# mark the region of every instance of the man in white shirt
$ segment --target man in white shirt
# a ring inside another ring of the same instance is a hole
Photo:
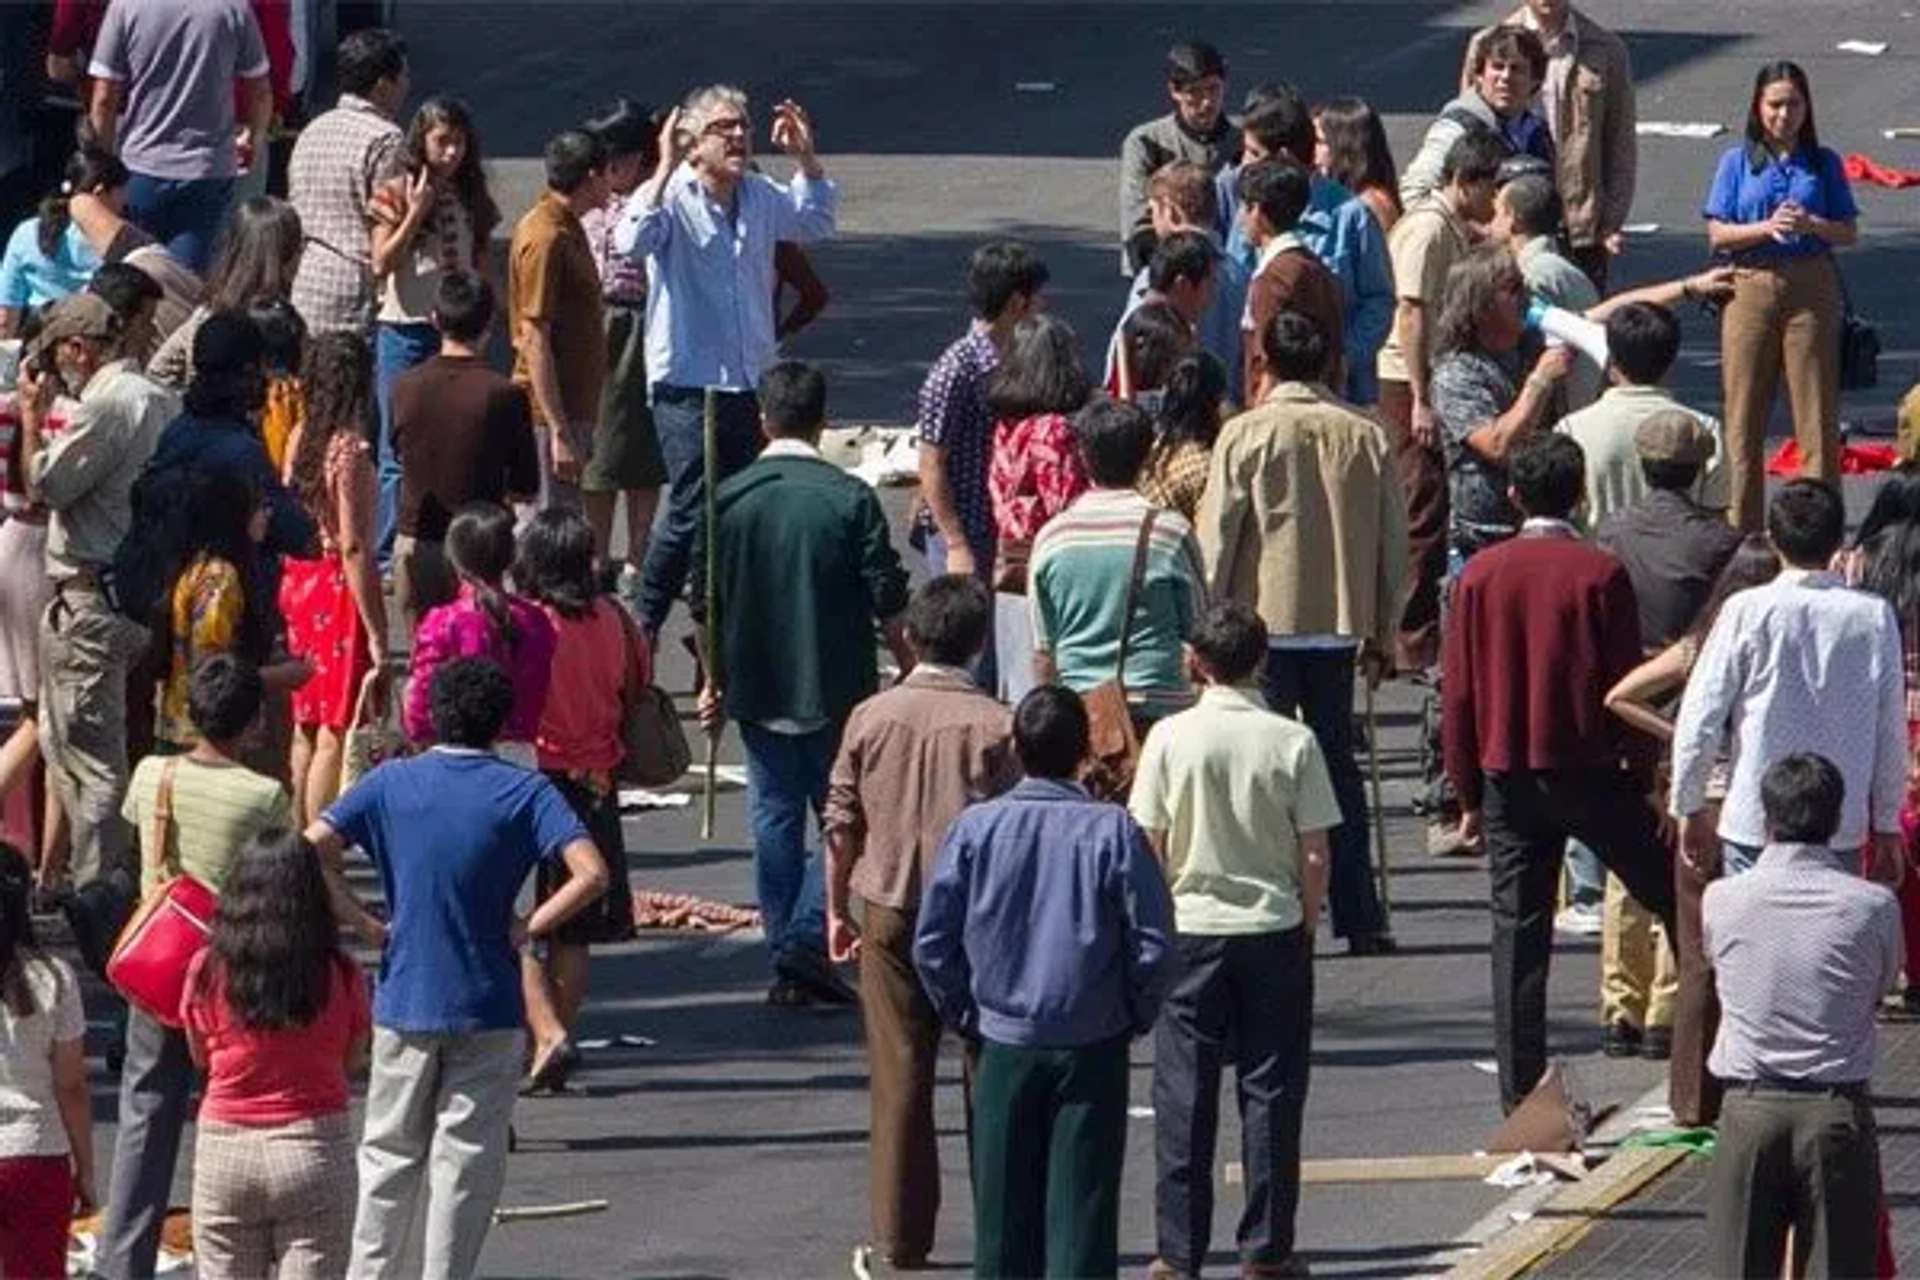
[[[1768,534],[1783,567],[1774,582],[1734,595],[1723,607],[1694,666],[1675,724],[1670,812],[1683,822],[1682,855],[1699,874],[1711,878],[1725,855],[1726,874],[1750,868],[1767,836],[1761,801],[1761,778],[1769,765],[1795,752],[1820,752],[1832,759],[1845,780],[1846,798],[1832,848],[1852,852],[1872,843],[1869,867],[1880,877],[1897,882],[1903,856],[1898,818],[1906,788],[1907,754],[1902,647],[1892,607],[1879,597],[1850,590],[1826,567],[1844,543],[1844,511],[1839,492],[1823,481],[1797,480],[1784,487],[1768,504]],[[1708,773],[1729,743],[1733,773],[1716,831],[1705,802]]]

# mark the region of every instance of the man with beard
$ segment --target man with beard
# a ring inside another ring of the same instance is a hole
[[[54,590],[40,629],[42,744],[52,786],[71,823],[72,863],[76,887],[107,877],[132,879],[131,847],[120,809],[128,777],[126,692],[129,667],[146,640],[146,630],[119,614],[110,597],[109,566],[132,521],[131,490],[180,405],[172,395],[151,382],[121,352],[122,325],[105,300],[84,292],[55,303],[21,371],[21,453],[29,495],[51,511],[46,565]],[[52,440],[45,435],[47,413],[57,393],[79,399],[63,430]]]

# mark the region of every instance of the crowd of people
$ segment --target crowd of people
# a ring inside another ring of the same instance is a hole
[[[801,246],[834,234],[840,201],[801,105],[775,103],[769,133],[793,175],[762,174],[746,94],[710,84],[661,113],[621,98],[550,138],[541,195],[503,239],[471,107],[438,94],[413,109],[406,42],[379,27],[348,34],[335,57],[339,99],[299,132],[280,197],[264,194],[282,40],[248,0],[115,0],[46,51],[83,93],[79,143],[58,187],[8,239],[0,290],[14,411],[0,420],[0,691],[22,714],[0,753],[0,792],[37,795],[31,848],[0,853],[0,1275],[58,1274],[72,1208],[100,1207],[98,1273],[149,1276],[198,1077],[192,1232],[201,1275],[473,1275],[502,1184],[513,1098],[566,1085],[595,947],[634,929],[616,784],[674,604],[696,622],[697,715],[711,734],[738,725],[772,1005],[858,1005],[872,1074],[871,1273],[928,1263],[941,1199],[932,1094],[943,1033],[965,1043],[976,1275],[1114,1275],[1132,1041],[1153,1034],[1155,1277],[1198,1276],[1210,1249],[1221,1074],[1236,1072],[1246,1201],[1235,1240],[1244,1276],[1306,1275],[1295,1241],[1319,917],[1359,957],[1397,950],[1378,885],[1354,694],[1397,675],[1430,686],[1427,812],[1438,849],[1486,856],[1500,1103],[1517,1108],[1548,1068],[1546,989],[1558,905],[1604,918],[1603,1048],[1669,1060],[1675,1119],[1722,1125],[1711,1226],[1727,1274],[1778,1275],[1789,1225],[1799,1266],[1864,1275],[1887,1240],[1870,1113],[1874,1011],[1920,943],[1909,782],[1920,712],[1920,397],[1904,406],[1902,463],[1850,545],[1838,492],[1839,264],[1859,217],[1797,65],[1767,64],[1702,205],[1716,266],[1692,277],[1609,293],[1635,186],[1634,83],[1624,43],[1566,0],[1535,0],[1468,43],[1459,84],[1402,172],[1368,103],[1261,83],[1227,116],[1228,61],[1204,41],[1168,52],[1168,112],[1129,132],[1120,151],[1121,314],[1095,370],[1072,327],[1047,310],[1048,265],[1024,243],[981,244],[965,271],[970,323],[932,363],[917,399],[920,489],[905,535],[931,577],[915,592],[877,495],[822,456],[828,383],[779,348],[828,302]],[[35,912],[60,907],[96,969],[135,902],[186,876],[219,894],[178,1008],[130,1007],[114,1041],[120,1101],[110,1178],[95,1187],[75,970],[35,944]],[[1720,306],[1724,423],[1664,391],[1693,301]],[[1760,445],[1783,378],[1806,475],[1766,500]],[[342,870],[351,849],[378,868],[385,905],[362,904]],[[373,989],[341,945],[343,929],[381,953]],[[348,1125],[349,1077],[368,1070],[364,1129]],[[425,1175],[425,1257],[405,1254]],[[1576,344],[1542,333],[1553,315],[1598,337]],[[487,361],[500,320],[512,371]]]

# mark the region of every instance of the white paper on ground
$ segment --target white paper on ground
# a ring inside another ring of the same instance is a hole
[[[637,788],[623,788],[618,793],[619,807],[623,810],[683,809],[691,804],[692,796],[685,792],[663,793]]]
[[[719,784],[743,787],[748,785],[746,766],[721,764],[714,770],[714,777]],[[689,768],[689,776],[705,777],[707,767],[704,762],[696,762]]]
[[[1553,1173],[1538,1166],[1531,1152],[1523,1152],[1497,1167],[1482,1180],[1488,1185],[1509,1189],[1548,1184],[1554,1181]]]
[[[1149,1106],[1130,1105],[1127,1110],[1128,1116],[1132,1118],[1152,1118],[1155,1114],[1154,1109]]]
[[[1837,51],[1853,53],[1869,56],[1880,56],[1890,47],[1887,41],[1869,41],[1854,39],[1840,41],[1836,46]]]
[[[1498,1075],[1498,1063],[1493,1060],[1475,1060],[1470,1064],[1474,1070],[1491,1075]]]
[[[1633,236],[1657,234],[1661,229],[1661,224],[1654,222],[1624,224],[1620,229],[1623,234]]]
[[[1684,122],[1643,120],[1636,123],[1636,134],[1640,136],[1652,136],[1689,139],[1711,139],[1726,132],[1726,126],[1719,122]]]

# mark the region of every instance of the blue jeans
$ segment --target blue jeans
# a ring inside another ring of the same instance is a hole
[[[823,858],[810,857],[806,843],[809,812],[817,820],[824,806],[830,773],[842,733],[838,724],[803,734],[779,733],[745,721],[739,726],[747,757],[749,818],[754,840],[756,888],[771,962],[792,950],[825,951]]]
[[[998,682],[994,631],[990,623],[984,649],[979,657],[968,669],[978,687],[992,694],[997,688]],[[924,552],[930,578],[944,576],[947,572],[947,542],[941,534],[929,530],[925,536]],[[972,548],[976,568],[975,577],[988,591],[990,600],[994,544],[990,537],[985,543],[973,543]]]
[[[401,465],[392,443],[392,390],[399,375],[430,358],[439,350],[440,340],[437,330],[430,324],[395,324],[382,322],[376,325],[374,349],[375,396],[378,413],[378,433],[376,445],[378,485],[377,556],[383,571],[390,565],[397,528],[397,515],[401,484]]]
[[[197,274],[204,275],[213,255],[213,247],[227,216],[233,184],[232,178],[168,179],[133,173],[127,189],[126,216],[166,247],[170,255]]]
[[[1270,709],[1303,722],[1317,737],[1344,821],[1328,834],[1330,861],[1329,905],[1335,936],[1350,939],[1383,933],[1386,927],[1372,864],[1370,815],[1353,737],[1353,695],[1357,649],[1351,647],[1336,649],[1269,649],[1261,680],[1262,693]]]
[[[649,543],[640,593],[640,620],[649,632],[657,636],[694,570],[704,572],[702,523],[704,507],[704,394],[702,389],[657,384],[652,388],[654,420],[668,474],[669,490],[664,517]],[[716,397],[716,474],[721,481],[745,467],[759,452],[761,442],[758,399],[751,391],[725,392]],[[695,581],[695,599],[702,599],[704,577]],[[703,602],[693,608],[696,616],[704,612]]]
[[[1606,870],[1592,850],[1577,840],[1569,840],[1565,864],[1567,879],[1567,901],[1569,906],[1599,906],[1604,898],[1606,882]]]

